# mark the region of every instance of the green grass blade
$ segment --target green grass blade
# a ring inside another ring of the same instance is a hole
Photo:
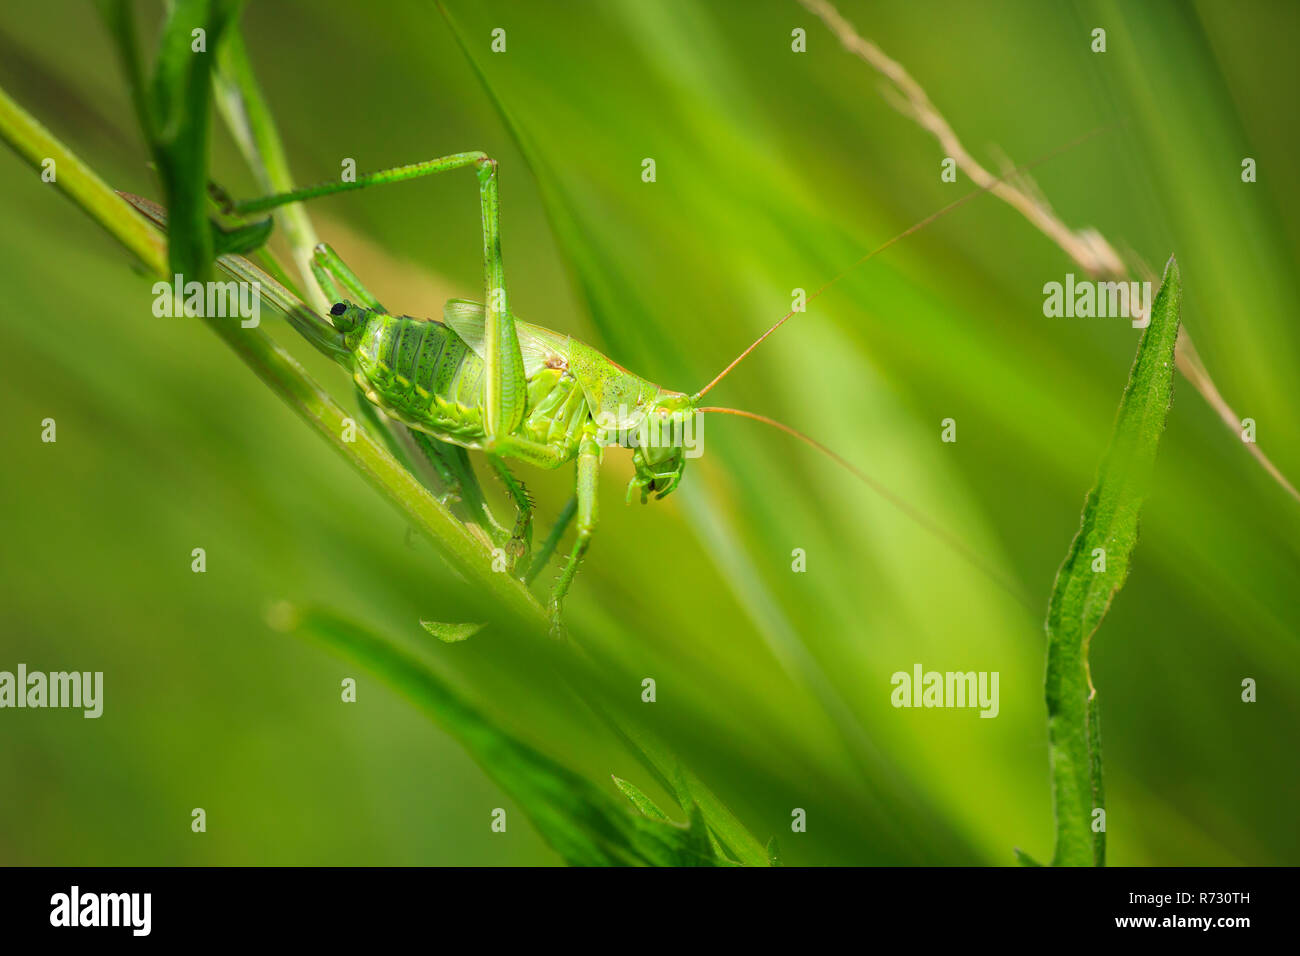
[[[1056,579],[1049,604],[1046,626],[1048,638],[1046,685],[1050,755],[1058,840],[1052,865],[1105,865],[1105,831],[1094,831],[1093,810],[1104,809],[1097,701],[1088,666],[1089,643],[1126,576],[1137,539],[1139,512],[1149,492],[1156,453],[1171,401],[1175,346],[1180,318],[1181,284],[1177,261],[1170,257],[1120,405],[1111,441],[1083,510],[1081,524]]]
[[[718,841],[720,849],[741,864],[749,866],[765,866],[770,864],[765,848],[712,790],[677,757],[669,747],[651,732],[629,720],[620,720],[594,704],[593,709],[602,717],[613,732],[620,737],[654,775],[661,786],[674,796],[680,807],[689,812],[691,807],[698,807],[707,823],[711,836]]]
[[[544,838],[571,865],[726,865],[714,855],[699,807],[691,806],[686,827],[673,823],[660,813],[634,812],[585,779],[500,729],[456,694],[425,663],[389,641],[329,612],[309,610],[301,617],[300,628],[377,675],[416,704],[457,739],[488,774],[516,800]]]
[[[618,788],[642,814],[652,819],[663,820],[670,819],[653,801],[638,788],[629,782],[616,776],[612,776],[613,781]]]
[[[448,623],[421,620],[421,626],[440,641],[444,643],[458,643],[467,640],[483,629],[486,625],[482,622]]]
[[[689,848],[682,860],[683,866],[697,866],[714,865],[725,866],[734,865],[722,843],[712,832],[705,821],[705,814],[698,804],[692,803],[686,813],[688,820]],[[636,785],[620,777],[614,777],[614,786],[647,818],[662,822],[669,822],[668,815]]]
[[[777,838],[775,836],[769,839],[766,850],[769,859],[771,867],[780,867],[784,866]]]

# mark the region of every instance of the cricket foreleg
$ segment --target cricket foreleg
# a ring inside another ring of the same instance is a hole
[[[576,468],[576,538],[568,560],[553,588],[550,601],[551,628],[553,635],[559,636],[563,634],[561,618],[563,601],[589,546],[597,520],[597,484],[600,456],[600,447],[593,433],[588,433],[582,438]]]

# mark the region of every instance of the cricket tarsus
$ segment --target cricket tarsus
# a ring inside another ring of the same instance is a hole
[[[393,420],[423,436],[417,445],[440,474],[453,474],[464,501],[485,502],[464,450],[482,450],[505,485],[518,515],[505,540],[496,539],[510,569],[523,565],[526,580],[536,575],[572,520],[576,524],[574,542],[550,595],[552,632],[562,634],[562,605],[597,527],[597,476],[603,447],[615,443],[631,451],[634,471],[627,496],[663,498],[678,486],[684,471],[691,418],[698,413],[720,413],[749,418],[782,430],[830,457],[1019,598],[1015,588],[980,561],[972,550],[839,455],[795,429],[757,413],[700,404],[700,400],[795,313],[782,317],[695,395],[666,389],[631,373],[595,349],[571,337],[519,321],[508,308],[501,245],[496,161],[483,152],[471,151],[270,196],[235,202],[216,189],[213,195],[232,213],[245,215],[365,187],[405,181],[455,169],[473,168],[479,185],[484,251],[484,303],[449,300],[442,321],[390,315],[329,246],[318,245],[311,265],[314,278],[329,302],[334,331],[340,334],[360,393]],[[575,495],[532,562],[527,560],[531,537],[532,501],[504,463],[507,458],[550,469],[575,461]],[[814,300],[851,270],[1005,180],[1088,138],[1083,137],[958,199],[869,252],[810,296]],[[491,527],[502,529],[482,503]]]

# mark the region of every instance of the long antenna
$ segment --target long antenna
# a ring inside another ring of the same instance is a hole
[[[865,254],[833,278],[826,282],[805,300],[805,306],[830,288],[859,266],[903,239],[919,231],[938,219],[1011,178],[1021,174],[1087,141],[1109,128],[1104,126],[1096,128],[1034,160],[1013,169],[983,186],[948,204]],[[703,388],[693,396],[693,401],[700,399],[717,385],[742,361],[764,341],[797,313],[792,309],[762,334]]]
[[[809,436],[781,422],[763,415],[743,410],[724,407],[702,407],[695,410],[702,413],[719,413],[752,419],[782,431],[824,454],[856,477],[924,529],[950,546],[978,570],[1032,612],[1039,610],[1012,581],[982,561],[977,553],[958,538],[934,522],[904,499],[861,470],[837,453]]]

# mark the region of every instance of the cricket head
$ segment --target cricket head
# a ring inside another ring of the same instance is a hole
[[[333,304],[329,312],[333,326],[343,336],[346,347],[350,350],[354,350],[358,345],[367,325],[368,319],[372,313],[368,310],[348,302],[344,301]]]
[[[643,406],[644,414],[637,419],[629,441],[635,473],[628,486],[627,499],[629,503],[638,492],[643,504],[652,493],[659,500],[675,489],[681,480],[688,457],[698,457],[702,449],[702,422],[690,395],[665,389],[656,389],[655,393]]]
[[[570,339],[567,357],[567,369],[581,385],[597,432],[597,441],[604,446],[616,445],[631,450],[635,474],[628,487],[627,498],[629,502],[638,495],[644,504],[651,495],[662,499],[680,483],[687,459],[701,455],[702,432],[692,396],[663,388],[625,369],[592,347]]]

